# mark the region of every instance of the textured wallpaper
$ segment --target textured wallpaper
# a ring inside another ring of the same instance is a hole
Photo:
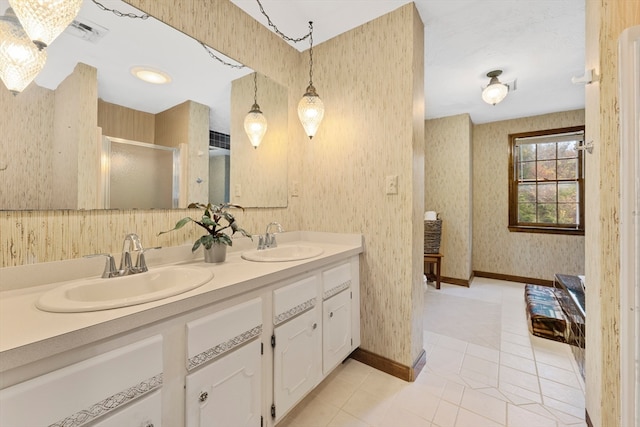
[[[589,326],[586,330],[589,350],[586,355],[586,408],[594,427],[614,426],[620,424],[621,408],[620,381],[621,376],[633,376],[632,372],[620,369],[620,307],[619,303],[620,287],[619,198],[619,123],[620,119],[618,97],[619,86],[618,41],[621,32],[626,28],[640,24],[640,1],[610,1],[600,0],[586,2],[587,21],[586,68],[595,70],[599,77],[599,81],[586,86],[586,139],[594,143],[593,153],[587,156],[586,171],[593,179],[587,182],[586,274],[587,286],[586,297]]]
[[[508,231],[508,135],[514,133],[575,126],[584,124],[584,109],[566,112],[550,114],[478,125],[473,126],[473,270],[501,274],[552,280],[555,273],[574,274],[585,274],[585,236],[575,236],[551,234],[512,232]],[[599,178],[586,175],[586,181]]]
[[[423,105],[422,50],[423,28],[414,6],[410,4],[337,37],[314,48],[314,84],[325,104],[325,118],[316,136],[310,141],[300,130],[291,144],[300,148],[301,170],[301,228],[325,231],[362,233],[365,237],[365,250],[361,272],[361,306],[362,348],[410,366],[422,349],[422,333],[417,333],[415,326],[421,328],[422,308],[421,291],[423,179],[422,155],[424,148],[424,110],[412,107]],[[398,194],[385,194],[385,178],[390,175],[398,175]],[[304,66],[299,78],[302,82],[307,71]],[[299,84],[297,98],[305,89]]]
[[[444,256],[442,263],[442,276],[468,281],[471,275],[472,203],[471,121],[468,114],[425,121],[425,210],[438,212],[442,220],[442,230],[440,251]]]

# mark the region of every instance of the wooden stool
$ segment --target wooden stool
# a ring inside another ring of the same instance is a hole
[[[433,268],[434,263],[435,265],[436,289],[440,289],[441,275],[441,260],[443,257],[443,255],[439,253],[435,254],[430,254],[424,253],[424,266],[429,265],[428,273],[425,267],[425,274],[434,275]]]

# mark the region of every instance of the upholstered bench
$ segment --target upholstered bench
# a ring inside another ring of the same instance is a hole
[[[559,299],[556,293],[562,290],[550,287],[528,284],[525,287],[525,296],[528,325],[529,331],[534,335],[544,338],[562,342],[567,342],[567,337],[570,330],[570,322],[567,318],[560,304]]]

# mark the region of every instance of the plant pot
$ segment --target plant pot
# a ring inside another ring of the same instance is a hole
[[[213,244],[210,249],[204,248],[204,261],[208,263],[221,263],[225,261],[226,257],[227,245],[223,244]]]

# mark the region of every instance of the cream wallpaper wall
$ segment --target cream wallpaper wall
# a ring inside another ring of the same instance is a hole
[[[424,120],[424,111],[417,106],[423,105],[423,26],[413,5],[409,4],[371,22],[314,47],[314,84],[325,104],[325,118],[316,136],[310,141],[303,134],[290,143],[303,148],[300,154],[302,171],[301,228],[340,232],[356,232],[364,234],[366,247],[361,270],[362,348],[410,367],[422,350],[421,314],[422,308],[421,272],[422,268],[422,239]],[[385,178],[389,175],[398,175],[398,194],[385,194]],[[306,71],[304,66],[299,76],[302,82]],[[369,99],[385,102],[365,102]],[[367,77],[358,77],[362,71]]]
[[[584,124],[584,110],[571,111],[477,125],[473,126],[473,270],[478,271],[549,280],[553,280],[554,273],[583,274],[585,270],[584,249],[585,241],[584,236],[575,236],[535,233],[509,232],[508,227],[508,134],[581,125]],[[598,178],[589,176],[587,171],[586,182]]]
[[[472,139],[472,123],[468,114],[453,116],[425,121],[425,210],[438,212],[443,220],[440,251],[444,256],[441,275],[467,282],[472,274],[471,257],[472,241],[472,160],[471,155]]]
[[[30,84],[18,98],[6,90],[0,90],[0,104],[2,108],[2,119],[0,125],[1,148],[0,153],[0,175],[3,183],[0,187],[0,209],[24,209],[35,206],[41,209],[51,208],[52,165],[51,161],[53,141],[54,100],[55,92]],[[38,171],[40,179],[32,180],[33,171]],[[36,115],[30,114],[34,107],[43,113]],[[20,185],[29,181],[32,185]],[[23,142],[30,141],[29,145]]]
[[[618,38],[625,28],[640,24],[640,1],[591,0],[586,2],[587,21],[586,68],[594,69],[599,78],[598,82],[586,86],[586,137],[594,143],[593,153],[587,156],[586,171],[593,178],[586,183],[587,199],[585,256],[586,260],[586,310],[588,314],[587,343],[589,349],[586,354],[586,408],[594,427],[604,427],[620,425],[620,400],[626,398],[620,394],[620,376],[633,374],[620,371],[619,305],[620,281],[619,216],[619,173]]]

